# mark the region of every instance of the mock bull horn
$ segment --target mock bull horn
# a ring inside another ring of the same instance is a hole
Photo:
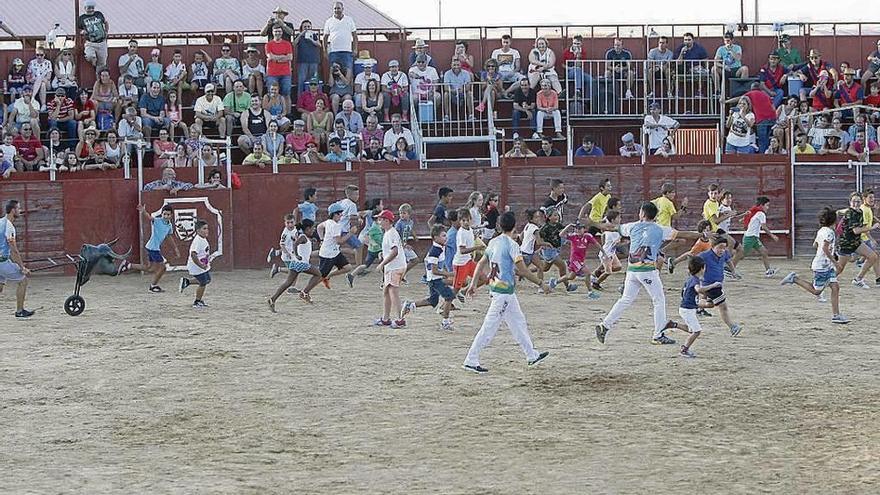
[[[117,237],[110,241],[105,243],[109,246],[113,246],[118,242],[119,238]]]
[[[111,248],[108,253],[112,258],[120,260],[125,260],[130,256],[132,252],[132,248],[130,248],[126,253],[122,254],[115,253]]]

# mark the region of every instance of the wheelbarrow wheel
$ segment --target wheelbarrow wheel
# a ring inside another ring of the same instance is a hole
[[[71,316],[78,316],[84,311],[85,307],[85,301],[83,297],[79,295],[72,295],[67,298],[64,304],[64,308],[66,313]]]

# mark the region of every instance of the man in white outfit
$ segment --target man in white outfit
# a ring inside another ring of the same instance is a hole
[[[653,308],[654,328],[652,344],[675,344],[674,340],[665,335],[664,331],[669,328],[674,328],[674,323],[667,320],[664,291],[658,268],[662,263],[663,255],[660,250],[662,243],[677,238],[678,232],[671,228],[661,226],[655,223],[655,218],[658,212],[657,206],[647,201],[641,207],[639,213],[640,221],[621,225],[618,230],[621,235],[630,238],[630,250],[623,294],[600,324],[596,326],[596,336],[600,343],[604,344],[607,333],[612,329],[627,308],[634,302],[643,286],[651,297]]]
[[[539,353],[533,346],[525,318],[515,293],[515,285],[518,276],[529,280],[542,288],[545,293],[549,292],[549,287],[539,278],[527,268],[523,261],[518,244],[512,237],[516,222],[515,214],[508,212],[499,217],[498,224],[503,234],[491,240],[486,249],[485,254],[478,263],[475,273],[483,273],[488,264],[490,268],[489,281],[489,290],[492,299],[483,323],[472,344],[463,365],[464,369],[477,373],[487,373],[488,369],[481,366],[479,359],[480,352],[489,344],[495,335],[502,321],[506,323],[511,333],[526,355],[529,365],[536,365],[550,353],[546,351]],[[466,293],[472,296],[475,292],[479,277],[473,277]]]

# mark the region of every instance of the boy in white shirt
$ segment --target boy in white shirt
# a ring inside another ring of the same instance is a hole
[[[322,241],[319,251],[319,275],[313,275],[305,288],[300,294],[301,299],[311,303],[310,292],[318,283],[323,281],[324,285],[329,289],[329,277],[344,274],[352,270],[352,266],[341,251],[340,246],[347,243],[351,237],[356,237],[359,227],[352,225],[348,233],[343,233],[340,219],[344,211],[342,206],[338,203],[333,203],[328,209],[328,220],[319,225],[319,235]],[[331,274],[335,266],[336,271]]]
[[[203,308],[208,306],[203,300],[206,287],[211,281],[210,268],[210,247],[207,238],[209,231],[207,222],[200,220],[195,222],[196,234],[189,249],[189,256],[187,262],[187,268],[189,273],[195,280],[199,284],[196,290],[195,299],[192,305],[193,308]],[[194,282],[186,277],[181,277],[179,290],[181,293]]]
[[[399,234],[394,227],[394,214],[389,210],[384,210],[374,217],[384,232],[382,246],[382,262],[378,265],[377,270],[384,270],[383,288],[384,300],[384,307],[383,316],[375,321],[376,326],[390,326],[395,329],[405,326],[405,321],[402,317],[392,322],[391,317],[392,313],[397,316],[401,314],[401,304],[399,290],[407,265],[405,257],[403,243]]]
[[[744,219],[744,223],[747,227],[742,241],[743,249],[741,252],[737,252],[732,262],[733,267],[737,266],[739,261],[749,254],[752,251],[757,251],[761,256],[765,271],[765,277],[770,278],[778,271],[770,267],[769,256],[766,248],[760,240],[760,235],[762,231],[768,234],[773,241],[777,241],[778,237],[769,230],[766,225],[766,212],[769,207],[770,199],[765,196],[759,196],[756,200],[755,205],[749,210]]]
[[[461,208],[457,211],[460,224],[456,238],[456,249],[453,261],[453,270],[454,274],[453,289],[457,293],[469,283],[469,279],[475,276],[476,263],[473,259],[473,253],[479,249],[475,244],[475,240],[473,231],[471,227],[471,215],[468,208]]]

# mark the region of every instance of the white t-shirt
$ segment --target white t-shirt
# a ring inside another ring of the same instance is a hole
[[[604,240],[603,249],[608,257],[609,257],[615,254],[617,245],[618,245],[622,237],[619,232],[611,231],[604,231]],[[600,260],[604,259],[601,250],[598,254]]]
[[[210,102],[203,96],[197,99],[194,105],[194,112],[203,113],[210,116],[216,115],[225,108],[221,98],[214,96]]]
[[[343,208],[342,215],[339,222],[342,228],[342,233],[346,233],[350,231],[350,216],[358,216],[358,209],[356,204],[352,200],[345,198],[336,203]]]
[[[723,230],[726,232],[730,231],[731,218],[727,218],[727,219],[723,221],[718,223],[718,228]],[[720,204],[718,211],[718,215],[721,216],[730,212],[732,209],[731,207]]]
[[[366,91],[367,80],[374,80],[381,84],[381,79],[380,75],[374,72],[370,74],[368,79],[365,73],[361,72],[355,78],[354,82],[355,86],[360,86],[360,91]]]
[[[826,241],[830,244],[830,249],[833,254],[836,237],[835,231],[828,227],[821,227],[817,233],[814,243],[817,247],[816,253],[811,265],[811,269],[814,271],[825,271],[834,269],[834,265],[831,259],[827,257],[823,249],[823,246]]]
[[[336,238],[342,235],[342,225],[338,222],[328,219],[323,223],[324,227],[324,233],[321,245],[319,251],[319,256],[323,258],[331,259],[336,257],[340,252],[340,248]]]
[[[296,246],[296,255],[300,261],[307,263],[309,262],[313,248],[312,242],[310,238],[306,236],[306,241],[303,243]]]
[[[134,78],[139,78],[144,73],[145,65],[143,60],[138,54],[133,55],[134,61],[128,66],[127,71],[123,76],[126,74],[130,75]],[[120,69],[127,63],[131,57],[128,53],[127,53],[120,56],[118,60],[118,65]]]
[[[2,150],[4,159],[10,161],[10,163],[13,163],[14,158],[17,154],[17,149],[12,145],[8,145],[2,144],[0,146],[0,150]]]
[[[748,236],[759,237],[761,232],[761,226],[766,223],[766,216],[763,211],[759,211],[753,215],[749,222],[747,229],[744,236]]]
[[[498,62],[498,73],[504,73],[515,72],[516,62],[517,60],[521,60],[521,56],[518,50],[512,49],[506,52],[499,48],[493,51],[490,57]]]
[[[383,259],[387,259],[391,254],[392,248],[397,247],[397,254],[394,259],[384,266],[386,272],[397,270],[406,269],[407,264],[402,241],[398,232],[395,228],[391,228],[383,233],[382,250],[382,255]]]
[[[207,239],[196,234],[191,244],[189,250],[189,255],[187,258],[187,268],[190,275],[199,275],[205,273],[210,270],[209,258],[210,252],[209,244]],[[203,269],[192,260],[192,253],[196,253],[196,255],[200,261],[208,266],[208,269]]]
[[[352,52],[353,32],[357,30],[354,20],[349,15],[344,15],[342,19],[338,19],[333,15],[324,22],[323,35],[328,35],[329,47],[330,52]]]
[[[380,80],[380,84],[387,87],[394,83],[404,88],[409,86],[409,81],[407,75],[403,71],[398,71],[396,76],[392,75],[393,74],[389,71],[383,74]]]
[[[734,112],[731,126],[726,139],[727,143],[733,146],[746,146],[751,145],[753,130],[749,123],[754,124],[754,116],[751,112],[744,115],[741,112]]]
[[[405,138],[409,146],[413,145],[414,141],[413,136],[410,130],[404,127],[401,127],[401,133],[397,134],[392,128],[385,131],[383,139],[383,147],[387,149],[393,149],[397,140],[401,137]]]
[[[432,85],[439,82],[440,78],[435,68],[428,66],[422,71],[417,66],[410,68],[409,75],[411,82],[411,89],[413,94],[420,95],[427,95],[430,91],[435,91],[439,88],[432,87]]]
[[[282,231],[279,244],[285,247],[286,251],[282,249],[281,260],[284,262],[289,262],[293,260],[295,246],[295,242],[299,234],[296,228],[289,230],[285,227]]]
[[[644,118],[644,132],[648,135],[649,147],[651,149],[661,148],[664,137],[665,139],[669,134],[669,129],[673,128],[677,123],[677,121],[666,115],[661,115],[659,121],[656,121],[652,115],[646,115]],[[662,126],[662,127],[647,128],[649,124],[654,124]]]
[[[526,224],[526,225],[523,231],[523,235],[522,242],[520,246],[521,253],[529,254],[534,253],[535,247],[535,242],[536,234],[540,228],[535,224],[530,222]]]
[[[462,248],[468,249],[469,248],[473,248],[475,243],[473,231],[472,229],[466,229],[460,228],[457,233],[456,240],[456,251],[453,260],[453,266],[461,266],[466,264],[473,259],[472,253],[464,254],[462,252]]]

